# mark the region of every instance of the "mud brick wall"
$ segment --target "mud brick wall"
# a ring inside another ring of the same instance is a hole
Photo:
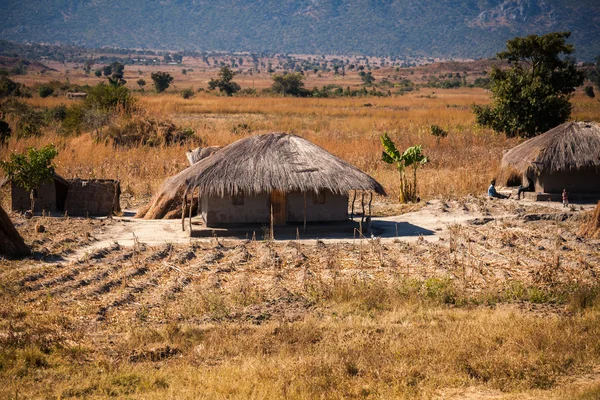
[[[114,211],[120,211],[119,199],[120,197],[120,186],[118,181],[110,180],[91,180],[73,179],[69,181],[69,190],[66,203],[66,209],[69,216],[105,216],[110,214]]]
[[[56,210],[56,189],[54,180],[43,184],[37,190],[37,197],[35,203],[35,212],[40,212],[44,211],[48,212]],[[24,211],[30,209],[30,194],[22,188],[17,185],[13,182],[11,182],[11,190],[12,210],[17,211]]]

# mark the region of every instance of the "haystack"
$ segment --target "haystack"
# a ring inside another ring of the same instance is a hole
[[[503,157],[497,180],[500,184],[510,186],[522,183],[529,177],[535,182],[535,192],[558,193],[565,189],[574,193],[600,193],[600,125],[595,122],[568,122],[523,143],[508,151]]]
[[[174,206],[181,205],[181,197],[186,190],[197,190],[203,202],[202,213],[206,212],[205,208],[210,199],[218,198],[227,199],[240,194],[253,198],[277,191],[283,193],[329,193],[333,196],[346,196],[350,190],[371,191],[385,195],[383,187],[371,177],[353,166],[307,140],[295,135],[280,133],[271,133],[242,139],[227,146],[210,156],[165,181],[155,199],[147,209],[140,211],[137,216],[148,219],[161,218],[174,210]],[[343,212],[347,214],[347,201]]]
[[[600,203],[599,201],[594,211],[589,220],[583,223],[580,230],[580,234],[587,237],[592,238],[600,238]]]
[[[15,228],[11,220],[0,205],[0,255],[15,257],[22,257],[32,254],[29,248],[25,243]]]

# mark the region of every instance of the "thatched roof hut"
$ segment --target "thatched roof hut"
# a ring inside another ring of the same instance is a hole
[[[307,140],[295,135],[280,133],[272,133],[245,138],[233,143],[165,181],[159,194],[149,208],[137,215],[147,218],[160,218],[183,188],[197,189],[202,201],[200,207],[207,226],[234,223],[260,223],[269,222],[270,208],[275,205],[274,213],[279,214],[278,223],[302,221],[305,216],[309,221],[322,221],[347,219],[348,192],[352,190],[370,191],[385,195],[385,190],[376,180],[353,166]],[[305,203],[307,194],[313,197],[309,205]]]
[[[539,136],[532,138],[510,150],[504,155],[497,178],[499,182],[509,186],[523,182],[527,179],[533,179],[536,192],[556,193],[566,189],[570,192],[579,193],[600,193],[600,125],[595,122],[567,122]]]

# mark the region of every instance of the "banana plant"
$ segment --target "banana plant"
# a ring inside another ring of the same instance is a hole
[[[416,145],[406,149],[402,156],[405,163],[405,168],[413,166],[413,183],[411,188],[411,192],[408,197],[413,201],[416,201],[417,197],[417,171],[418,167],[425,164],[429,161],[427,157],[423,154],[421,145]]]
[[[409,201],[415,201],[417,198],[417,171],[418,167],[428,162],[428,158],[422,153],[422,146],[416,145],[408,148],[401,154],[394,143],[385,132],[380,138],[384,149],[382,153],[382,161],[395,166],[400,175],[400,189],[399,202],[403,203]],[[405,174],[406,167],[413,167],[413,180],[412,184],[407,181]]]
[[[388,136],[387,132],[385,132],[380,138],[382,145],[384,149],[382,153],[382,161],[395,166],[399,174],[400,180],[400,187],[399,202],[404,204],[405,200],[405,196],[404,195],[406,191],[405,182],[404,169],[405,171],[405,161],[402,154],[398,151],[393,141]]]

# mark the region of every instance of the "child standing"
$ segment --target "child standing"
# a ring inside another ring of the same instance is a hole
[[[563,208],[564,207],[568,207],[569,203],[568,198],[568,194],[565,188],[562,193]]]

